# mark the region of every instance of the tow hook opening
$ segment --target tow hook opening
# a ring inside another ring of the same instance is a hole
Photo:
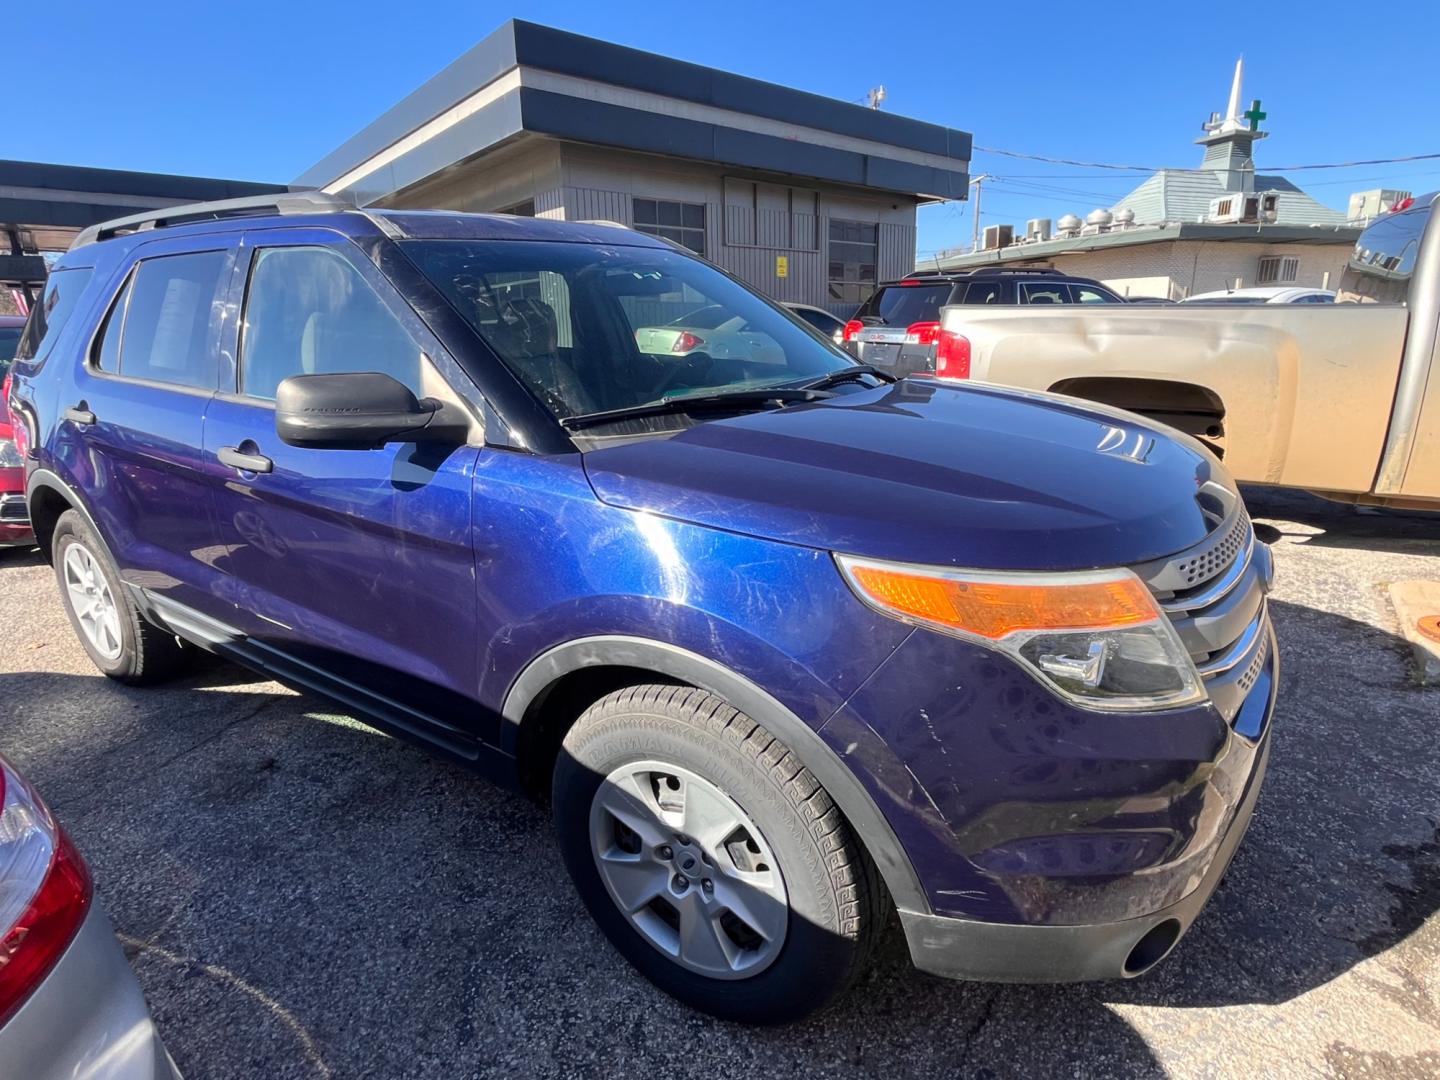
[[[1124,964],[1123,972],[1126,977],[1135,977],[1145,973],[1165,958],[1177,942],[1182,929],[1179,921],[1173,918],[1162,921],[1150,929],[1134,945]]]

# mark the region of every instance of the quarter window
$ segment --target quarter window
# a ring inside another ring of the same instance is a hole
[[[376,372],[390,375],[422,397],[422,350],[375,290],[348,261],[328,249],[317,247],[263,248],[256,256],[248,289],[240,352],[240,389],[245,395],[272,400],[281,381],[293,375],[328,373]]]
[[[97,361],[101,369],[128,377],[206,389],[216,387],[218,360],[209,335],[211,313],[227,257],[225,252],[214,251],[150,258],[139,263],[106,320]]]
[[[829,298],[838,303],[862,303],[874,292],[877,280],[878,246],[878,224],[830,219],[828,232],[827,273]]]
[[[633,200],[633,223],[636,230],[672,240],[701,255],[705,254],[706,207],[702,204],[696,204],[637,198]]]
[[[41,298],[32,311],[23,331],[14,356],[19,360],[44,360],[92,277],[92,270],[85,268],[53,270],[48,279]]]

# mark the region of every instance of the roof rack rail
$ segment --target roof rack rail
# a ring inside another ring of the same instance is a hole
[[[1052,265],[1014,266],[999,264],[993,264],[984,266],[969,268],[966,272],[973,274],[1028,275],[1049,275],[1070,276]]]
[[[79,233],[70,246],[71,250],[108,239],[118,235],[201,221],[262,215],[268,212],[282,215],[331,213],[357,209],[355,204],[335,195],[316,190],[295,191],[162,207],[88,226]]]

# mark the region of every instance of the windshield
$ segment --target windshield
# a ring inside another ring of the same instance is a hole
[[[400,244],[501,359],[559,419],[649,404],[665,398],[804,383],[854,364],[853,359],[750,290],[698,259],[667,249],[554,242],[419,240]]]

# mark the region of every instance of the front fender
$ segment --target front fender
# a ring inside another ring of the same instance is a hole
[[[530,706],[545,689],[563,676],[587,667],[618,666],[642,668],[712,692],[760,724],[787,745],[828,792],[872,858],[899,908],[905,912],[930,913],[930,905],[914,868],[892,827],[855,774],[809,725],[765,689],[744,676],[712,660],[672,644],[632,636],[606,635],[575,639],[552,648],[531,662],[513,683],[503,705],[502,748],[514,755],[519,728]]]

